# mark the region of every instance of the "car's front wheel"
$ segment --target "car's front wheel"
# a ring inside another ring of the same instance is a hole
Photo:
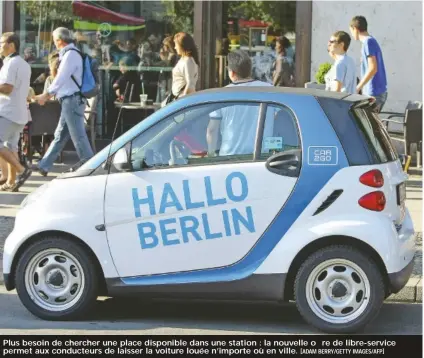
[[[352,247],[346,246],[331,246],[322,249],[309,256],[297,273],[294,290],[296,303],[299,311],[306,321],[322,331],[330,333],[352,333],[363,329],[378,313],[384,300],[385,289],[382,275],[376,263],[369,257]]]
[[[34,243],[27,248],[18,261],[15,277],[16,288],[20,299],[24,306],[37,317],[48,320],[66,320],[82,318],[96,300],[98,287],[97,272],[90,256],[82,246],[67,238],[54,236],[45,238]]]

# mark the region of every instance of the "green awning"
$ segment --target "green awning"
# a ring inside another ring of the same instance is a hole
[[[83,21],[75,20],[74,23],[74,30],[99,31],[102,27],[106,26],[104,24],[100,24],[96,22]],[[110,31],[133,31],[145,28],[145,25],[119,25],[107,24],[108,28],[109,26]]]

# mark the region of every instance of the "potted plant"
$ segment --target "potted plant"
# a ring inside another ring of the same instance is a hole
[[[319,66],[318,70],[315,75],[315,82],[309,82],[305,83],[305,88],[310,88],[321,89],[325,90],[325,76],[331,68],[332,65],[330,63],[326,62],[327,63],[323,63]]]

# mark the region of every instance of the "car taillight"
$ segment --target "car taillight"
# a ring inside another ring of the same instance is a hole
[[[384,184],[384,179],[382,174],[380,170],[371,170],[371,171],[364,173],[359,179],[362,184],[372,187],[381,188]]]
[[[384,193],[380,191],[374,191],[376,192],[372,192],[365,195],[359,199],[358,204],[362,207],[369,210],[376,211],[380,211],[384,210],[386,202],[386,199]]]

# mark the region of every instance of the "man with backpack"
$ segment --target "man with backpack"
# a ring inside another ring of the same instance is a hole
[[[74,45],[71,33],[67,28],[59,27],[53,31],[53,40],[55,45],[59,51],[59,66],[57,75],[52,83],[49,87],[46,93],[36,96],[36,99],[40,105],[44,105],[47,100],[54,96],[58,99],[61,105],[61,113],[58,125],[55,132],[53,140],[44,156],[40,161],[35,169],[45,177],[56,159],[64,148],[70,137],[71,138],[80,160],[82,164],[94,155],[88,139],[84,124],[84,113],[87,103],[86,98],[91,96],[95,91],[96,83],[91,71],[89,59],[78,51],[77,47]]]

